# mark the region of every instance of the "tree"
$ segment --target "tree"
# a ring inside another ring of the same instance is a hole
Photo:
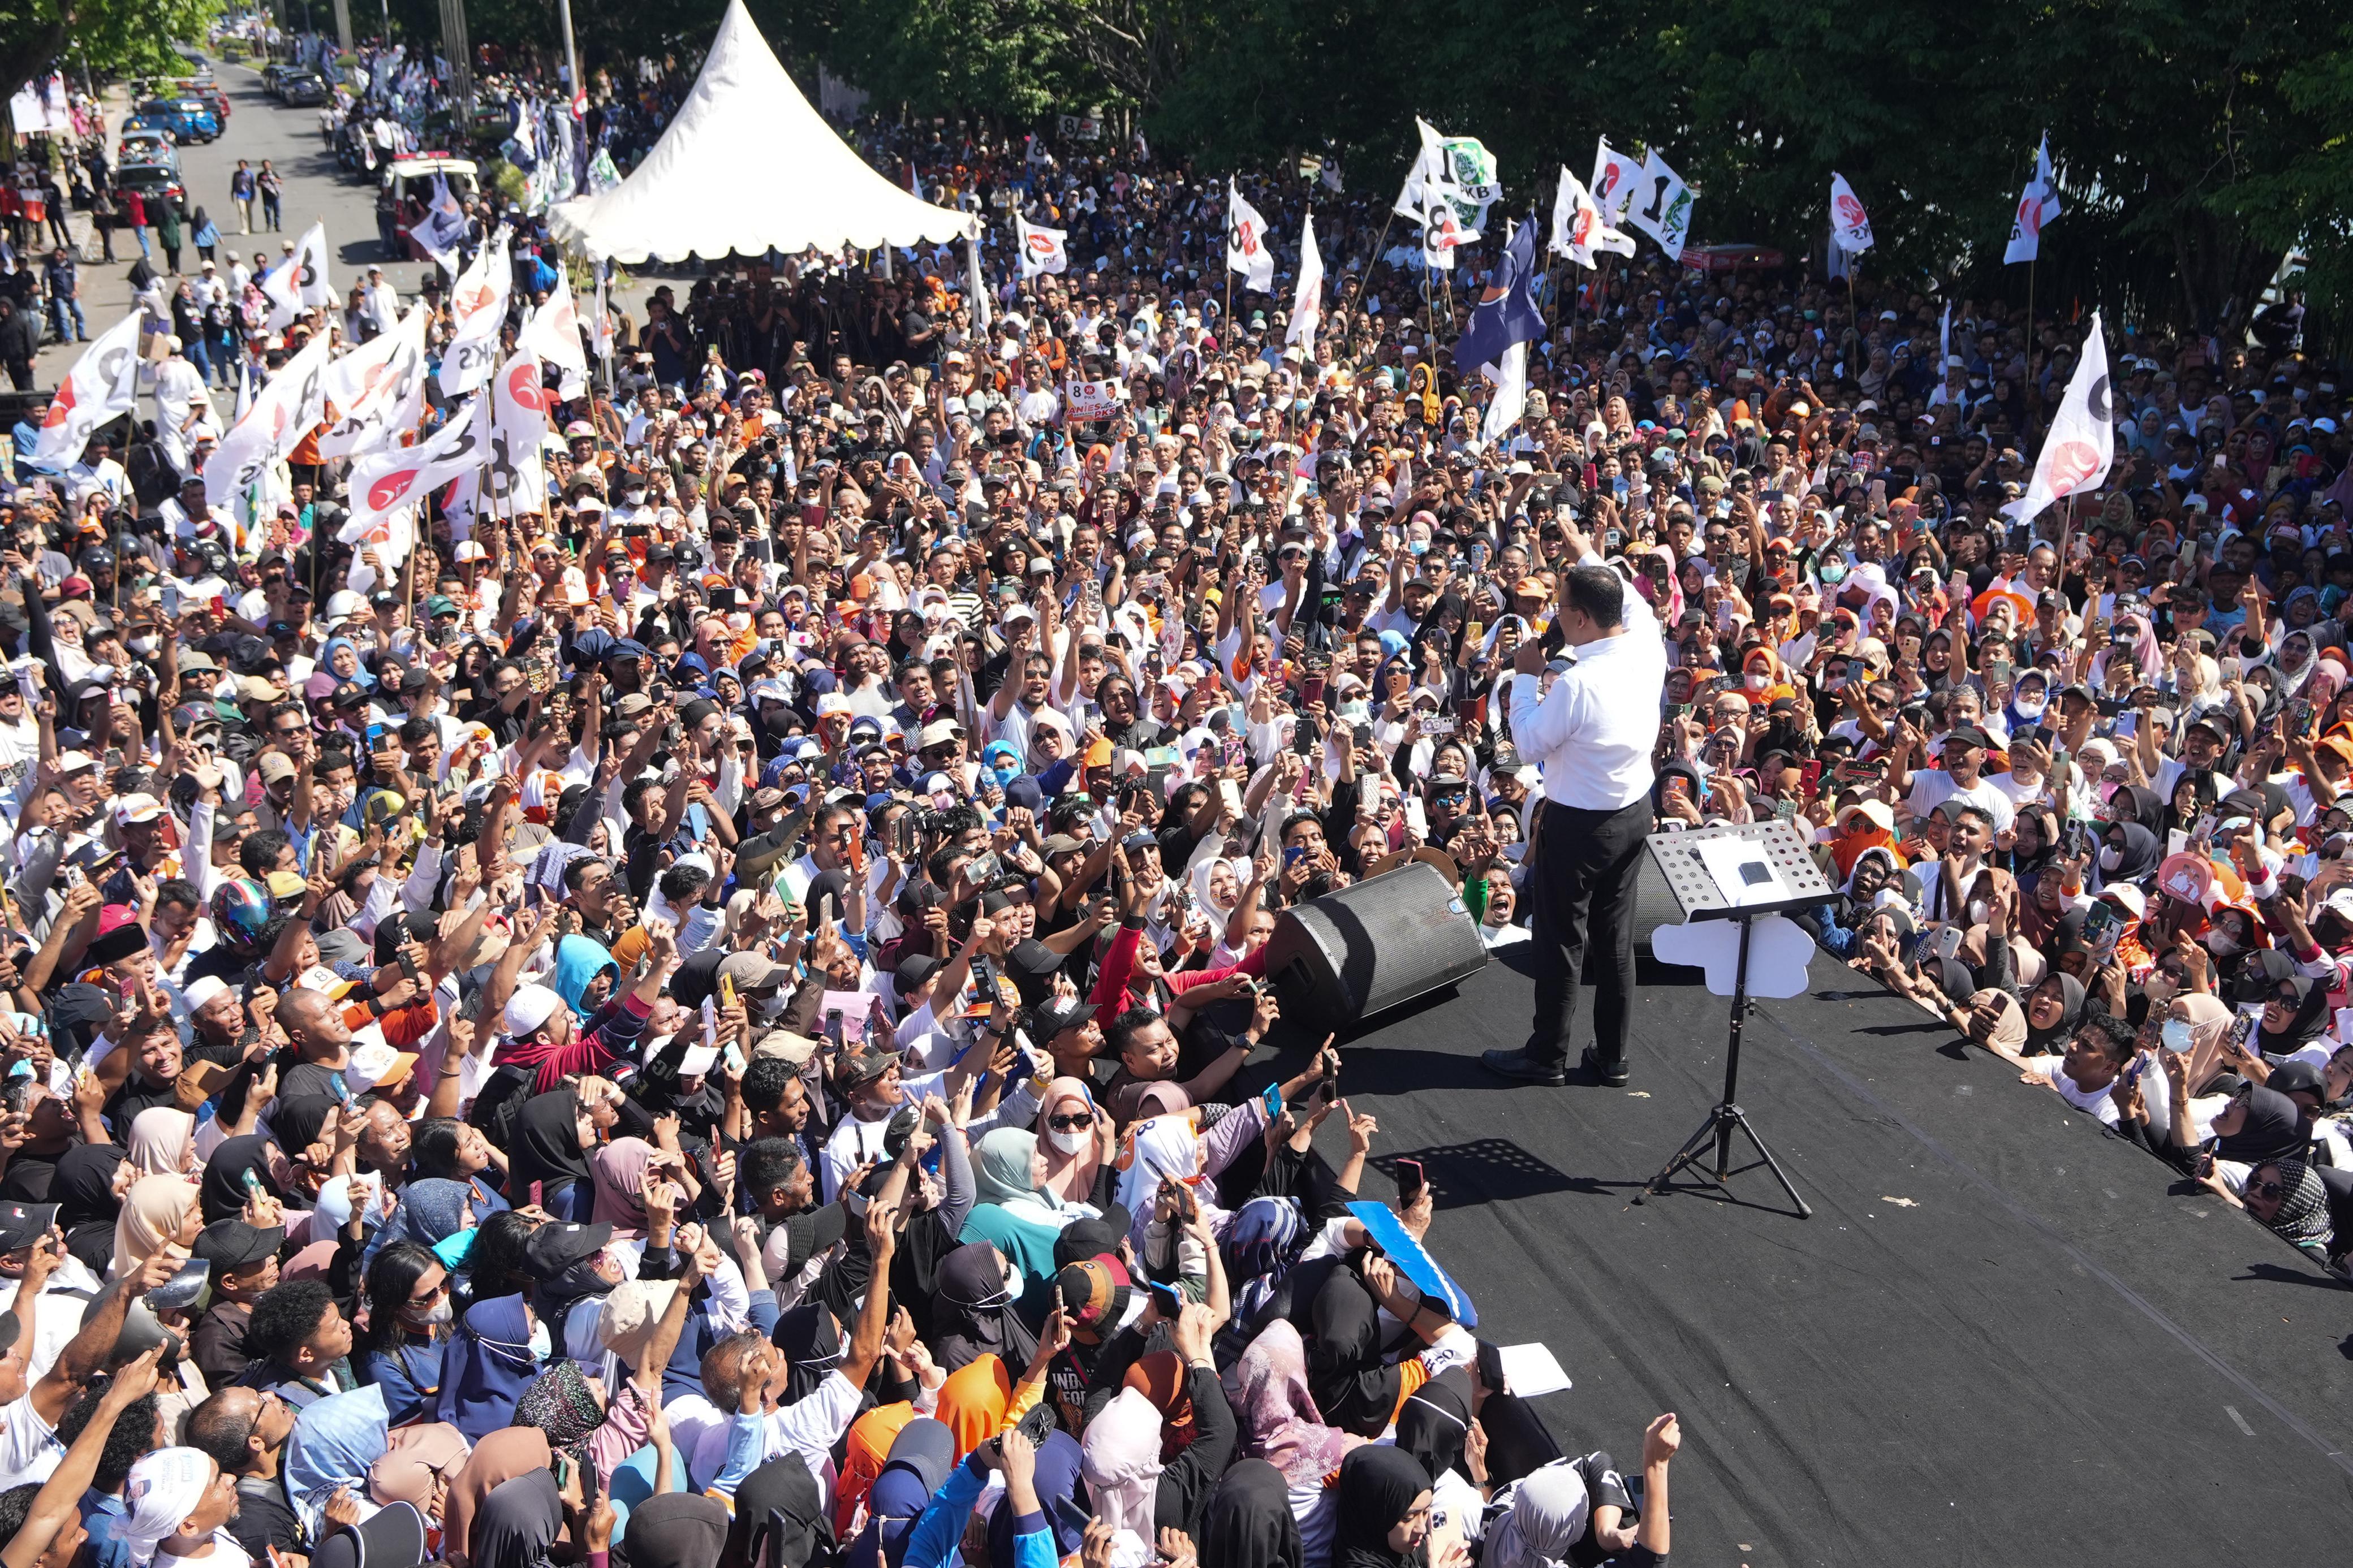
[[[0,0],[0,80],[12,94],[22,83],[52,68],[70,70],[84,65],[95,79],[180,73],[185,68],[173,45],[200,40],[222,7],[221,0]]]

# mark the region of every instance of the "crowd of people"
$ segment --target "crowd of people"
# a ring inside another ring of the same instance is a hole
[[[997,248],[981,300],[956,253],[727,262],[587,327],[613,353],[575,398],[547,367],[546,503],[509,518],[425,503],[405,557],[343,542],[345,463],[298,447],[259,513],[207,506],[201,469],[224,434],[171,293],[147,294],[176,402],[59,472],[16,471],[0,512],[5,931],[0,933],[0,1561],[11,1567],[251,1562],[677,1564],[1524,1568],[1666,1560],[1672,1415],[1635,1434],[1551,1429],[1453,1313],[1430,1190],[1366,1190],[1377,1121],[1340,1096],[1341,1054],[1261,983],[1278,911],[1414,860],[1440,869],[1491,946],[1525,940],[1543,778],[1514,749],[1513,687],[1566,668],[1558,596],[1567,567],[1605,563],[1651,608],[1670,664],[1654,756],[1658,826],[1784,817],[1813,837],[1838,896],[1804,918],[1815,940],[2338,1270],[2353,1238],[2345,1016],[2353,950],[2353,560],[2342,370],[2274,331],[2245,343],[2146,329],[2109,343],[2118,457],[2104,490],[2034,519],[2010,519],[2081,333],[2010,304],[1775,274],[1716,277],[1644,257],[1551,278],[1523,417],[1482,440],[1489,384],[1450,357],[1483,263],[1439,284],[1379,258],[1386,201],[1285,177],[1250,189],[1279,235],[1313,205],[1333,276],[1319,319],[1291,331],[1289,280],[1225,309],[1223,184],[1132,148],[975,138],[940,125],[861,132],[877,166],[947,203],[1067,228],[1072,269],[1025,280]],[[438,278],[409,301],[372,273],[279,331],[239,278],[222,351],[264,382],[321,331],[359,345],[421,309],[438,357],[450,304]],[[477,207],[466,251],[514,226],[514,331],[566,265],[533,218]],[[1113,417],[1073,415],[1075,382],[1113,384]]]

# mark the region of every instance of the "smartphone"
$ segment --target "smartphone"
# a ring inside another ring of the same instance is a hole
[[[1173,1320],[1180,1316],[1184,1303],[1181,1293],[1173,1286],[1158,1281],[1147,1281],[1152,1301],[1165,1317]]]
[[[1396,1161],[1398,1198],[1401,1204],[1409,1206],[1418,1200],[1427,1186],[1425,1168],[1420,1161],[1406,1158],[1399,1158]]]
[[[2104,902],[2094,902],[2085,913],[2082,928],[2083,938],[2087,947],[2097,952],[2116,932],[2117,919],[2114,907]]]
[[[1302,705],[1322,701],[1325,694],[1326,679],[1324,675],[1318,673],[1306,676],[1302,688]]]
[[[1938,931],[1935,945],[1936,953],[1939,959],[1949,961],[1956,957],[1966,933],[1957,924],[1947,924]],[[2088,935],[2090,921],[2087,916],[2085,927]]]
[[[1457,731],[1457,722],[1452,717],[1433,715],[1421,721],[1420,732],[1424,737],[1438,738],[1451,738]]]
[[[2300,737],[2308,735],[2314,712],[2314,705],[2309,700],[2296,699],[2289,704],[2287,717],[2288,727],[2292,734]]]
[[[348,1107],[353,1103],[354,1097],[341,1071],[337,1071],[331,1075],[331,1091],[342,1106]]]
[[[552,1468],[559,1491],[569,1486],[571,1478],[571,1464],[567,1456],[559,1453],[553,1457]]]
[[[1303,717],[1297,721],[1293,734],[1293,750],[1303,758],[1314,755],[1320,742],[1320,733],[1313,721]]]
[[[2233,1050],[2244,1050],[2260,1022],[2261,1009],[2253,1013],[2242,1014],[2233,1019],[2227,1037],[2228,1043]]]
[[[844,1043],[844,1016],[839,1008],[830,1008],[826,1011],[823,1033],[838,1050]]]
[[[1810,796],[1817,793],[1822,771],[1820,763],[1817,760],[1806,763],[1800,770],[1799,791],[1802,795]]]
[[[719,980],[718,993],[721,1005],[724,1007],[733,1006],[736,1000],[736,993],[732,976],[722,974]]]
[[[2122,710],[2115,717],[2114,734],[2118,737],[2132,737],[2137,734],[2137,713],[2129,710]]]

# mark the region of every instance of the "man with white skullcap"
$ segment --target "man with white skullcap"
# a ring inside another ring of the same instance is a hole
[[[223,1527],[237,1510],[235,1477],[223,1472],[216,1459],[195,1448],[174,1446],[143,1456],[132,1466],[123,1494],[128,1515],[117,1534],[127,1547],[133,1568],[180,1568],[183,1563],[201,1563],[206,1568],[245,1568],[251,1559]]]

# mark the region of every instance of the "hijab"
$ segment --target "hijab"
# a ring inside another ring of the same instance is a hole
[[[1318,1290],[1312,1308],[1314,1336],[1308,1353],[1309,1385],[1319,1409],[1341,1430],[1372,1437],[1388,1426],[1397,1400],[1401,1373],[1385,1362],[1377,1306],[1368,1289],[1351,1268],[1334,1268]]]
[[[864,1502],[888,1459],[897,1437],[916,1417],[912,1402],[901,1401],[867,1410],[853,1422],[844,1441],[844,1456],[835,1485],[835,1525],[837,1536],[843,1534],[860,1504]],[[943,1454],[953,1440],[944,1426],[939,1429]]]
[[[1460,1469],[1469,1479],[1463,1461],[1464,1444],[1472,1415],[1471,1387],[1467,1374],[1459,1367],[1451,1367],[1424,1384],[1406,1400],[1396,1420],[1396,1446],[1413,1455],[1434,1479]]]
[[[465,1228],[465,1207],[472,1190],[470,1184],[443,1178],[427,1178],[408,1184],[400,1190],[398,1204],[390,1224],[391,1232],[429,1250],[441,1241]]]
[[[1050,1531],[1053,1556],[1060,1562],[1079,1552],[1083,1544],[1082,1531],[1064,1521],[1056,1506],[1060,1500],[1073,1500],[1084,1464],[1082,1444],[1068,1433],[1057,1428],[1037,1447],[1033,1484],[1039,1508]],[[989,1563],[1017,1563],[1014,1510],[1000,1505],[993,1513],[988,1524]]]
[[[174,1239],[185,1217],[188,1205],[198,1197],[197,1184],[183,1175],[161,1174],[142,1176],[132,1185],[116,1223],[110,1278],[121,1279],[134,1271],[156,1252],[168,1249],[183,1257],[186,1253]]]
[[[2269,1161],[2301,1159],[2308,1142],[2302,1125],[2299,1107],[2284,1094],[2261,1086],[2250,1085],[2244,1116],[2239,1131],[2220,1138],[2215,1152],[2218,1159],[2250,1164]]]
[[[1310,1237],[1303,1212],[1297,1199],[1278,1195],[1251,1197],[1237,1213],[1225,1242],[1229,1260],[1228,1279],[1242,1280],[1233,1302],[1233,1324],[1245,1336],[1262,1321],[1273,1305],[1276,1292]]]
[[[977,1445],[1000,1432],[1013,1387],[1004,1362],[995,1354],[982,1354],[952,1373],[942,1384],[937,1400],[937,1418],[949,1428],[954,1439],[954,1458],[960,1463]]]
[[[564,1356],[527,1386],[515,1403],[513,1425],[531,1427],[544,1434],[551,1448],[567,1455],[585,1468],[588,1466],[587,1439],[606,1421],[606,1404],[589,1385],[578,1362]]]
[[[613,971],[617,984],[618,967],[608,949],[590,938],[570,934],[560,940],[549,985],[573,1013],[585,1016],[588,1011],[581,1000],[586,989],[602,973]]]
[[[132,1122],[127,1141],[128,1156],[142,1175],[166,1174],[183,1177],[187,1174],[193,1148],[195,1120],[192,1113],[164,1104],[142,1111]]]
[[[1155,1540],[1157,1484],[1162,1469],[1162,1414],[1140,1389],[1124,1388],[1087,1426],[1082,1440],[1082,1472],[1090,1489],[1094,1516],[1114,1530],[1128,1529],[1147,1543]]]
[[[867,1494],[868,1523],[849,1553],[851,1568],[902,1568],[907,1543],[916,1523],[958,1459],[958,1439],[943,1422],[926,1416],[909,1420],[892,1440],[886,1461]]]
[[[255,1173],[264,1192],[282,1202],[290,1195],[273,1175],[269,1156],[272,1152],[271,1139],[260,1133],[230,1138],[216,1148],[205,1165],[199,1184],[205,1221],[208,1225],[240,1215],[248,1198],[244,1177],[248,1171]]]
[[[1337,1467],[1353,1439],[1325,1424],[1308,1385],[1304,1347],[1297,1328],[1286,1318],[1275,1318],[1226,1373],[1222,1381],[1240,1418],[1242,1453],[1274,1464],[1294,1485],[1318,1484]]]
[[[844,1347],[839,1319],[829,1307],[818,1301],[804,1301],[782,1315],[770,1333],[771,1342],[785,1352],[788,1363],[788,1384],[778,1404],[788,1406],[812,1395],[839,1364]]]
[[[551,1184],[565,1181],[592,1181],[592,1171],[579,1142],[578,1121],[581,1109],[575,1090],[566,1088],[533,1096],[524,1100],[517,1116],[514,1131],[515,1144],[512,1176],[519,1193],[535,1183]]]
[[[473,1563],[487,1568],[546,1568],[550,1550],[562,1526],[563,1510],[561,1496],[552,1470],[542,1468],[501,1482],[482,1498],[471,1519],[467,1552]]]
[[[102,1274],[111,1263],[119,1201],[113,1192],[113,1177],[128,1159],[123,1150],[111,1144],[77,1144],[61,1154],[52,1177],[50,1197],[59,1205],[56,1224],[66,1233],[69,1251],[94,1273]]]
[[[543,1434],[530,1427],[503,1426],[480,1440],[464,1466],[451,1479],[444,1504],[445,1553],[456,1568],[468,1568],[464,1545],[470,1542],[471,1524],[487,1496],[505,1481],[534,1471],[546,1472],[553,1457]]]
[[[1090,1205],[1065,1202],[1050,1184],[1042,1187],[1031,1185],[1031,1159],[1040,1147],[1037,1134],[1025,1129],[1001,1127],[986,1133],[979,1142],[973,1164],[978,1204],[997,1205],[1016,1220],[1057,1230],[1083,1213],[1094,1213]]]
[[[954,1369],[985,1355],[996,1355],[1009,1363],[1025,1365],[1036,1348],[1036,1335],[1012,1308],[1012,1297],[996,1248],[987,1241],[973,1241],[955,1248],[941,1262],[934,1301],[934,1344],[942,1364]]]
[[[609,1222],[623,1228],[643,1229],[648,1222],[640,1191],[655,1146],[640,1137],[617,1138],[596,1152],[590,1163],[596,1190],[592,1222]]]
[[[531,1342],[532,1326],[522,1295],[510,1295],[476,1302],[462,1315],[456,1332],[446,1347],[436,1418],[455,1425],[469,1439],[477,1443],[512,1421],[517,1401],[537,1374],[538,1365]]]
[[[2055,978],[2063,995],[2063,1012],[2059,1020],[2047,1029],[2039,1029],[2033,1025],[2030,1009],[2021,1005],[2021,1012],[2026,1015],[2026,1031],[2021,1054],[2041,1055],[2063,1052],[2079,1025],[2086,1006],[2087,992],[2080,981],[2064,972],[2053,970],[2045,975],[2044,984]]]
[[[2125,816],[2124,790],[2117,791],[2118,819],[2110,825],[2122,837],[2120,864],[2112,868],[2105,866],[2102,857],[2094,855],[2099,887],[2105,888],[2128,882],[2145,882],[2154,874],[2160,858],[2160,840],[2139,818]],[[2117,847],[2103,834],[2103,848]]]
[[[798,1453],[788,1452],[760,1466],[746,1477],[736,1490],[725,1561],[749,1563],[751,1568],[804,1568],[822,1544],[830,1547],[829,1531],[824,1529],[822,1496],[808,1466]]]
[[[2290,1056],[2317,1037],[2327,1025],[2329,1014],[2329,994],[2310,977],[2297,973],[2274,980],[2269,988],[2275,995],[2283,987],[2293,989],[2298,998],[2295,1011],[2285,1032],[2274,1035],[2259,1021],[2255,1031],[2254,1045],[2263,1055],[2276,1059]]]
[[[623,1539],[630,1568],[713,1568],[719,1562],[730,1531],[731,1516],[725,1503],[715,1498],[695,1493],[661,1493],[649,1498],[630,1511]]]
[[[1333,1561],[1335,1568],[1403,1568],[1412,1557],[1391,1550],[1388,1533],[1407,1518],[1419,1496],[1432,1489],[1432,1479],[1418,1460],[1399,1447],[1367,1444],[1350,1452],[1340,1466],[1337,1485],[1338,1524]]]
[[[2333,1233],[2332,1215],[2326,1187],[2317,1173],[2302,1159],[2281,1159],[2274,1162],[2284,1194],[2274,1216],[2260,1223],[2297,1247],[2324,1254]]]
[[[1581,1472],[1573,1461],[1558,1460],[1536,1469],[1511,1486],[1507,1510],[1490,1527],[1482,1562],[1485,1568],[1558,1568],[1585,1531],[1590,1514],[1590,1499]]]
[[[1245,1458],[1225,1473],[1210,1500],[1200,1551],[1201,1560],[1220,1568],[1302,1568],[1303,1558],[1297,1521],[1290,1506],[1288,1483],[1281,1471],[1263,1459]]]
[[[1050,1118],[1075,1110],[1094,1110],[1094,1102],[1085,1085],[1077,1078],[1059,1077],[1050,1082],[1039,1115],[1036,1145],[1044,1154],[1047,1168],[1040,1199],[1057,1204],[1083,1204],[1091,1197],[1101,1164],[1098,1142],[1092,1132],[1085,1135],[1079,1153],[1062,1153],[1050,1136]]]
[[[365,1496],[370,1468],[388,1450],[388,1415],[382,1388],[370,1384],[319,1398],[299,1411],[284,1453],[284,1482],[289,1499],[313,1537],[327,1533],[323,1510],[339,1488],[350,1487],[354,1496]]]

